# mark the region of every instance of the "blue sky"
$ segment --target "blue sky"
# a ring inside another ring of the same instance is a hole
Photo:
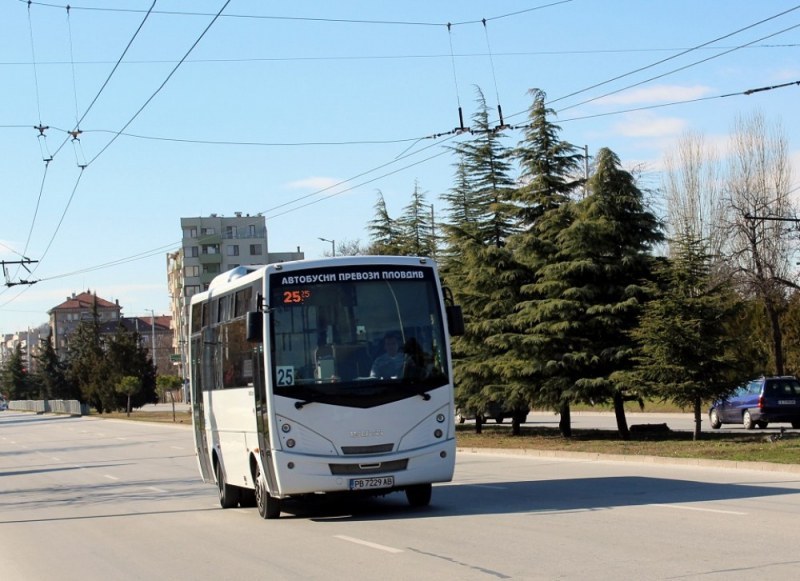
[[[603,146],[615,150],[626,166],[643,168],[644,186],[658,189],[663,157],[686,131],[702,133],[710,143],[723,143],[737,116],[761,111],[770,122],[780,123],[788,137],[795,168],[794,187],[800,183],[800,126],[797,85],[742,96],[749,89],[800,81],[800,3],[775,0],[637,0],[374,2],[336,1],[274,2],[232,0],[214,21],[225,0],[158,0],[149,16],[152,0],[91,0],[35,2],[0,0],[0,201],[0,260],[41,260],[32,275],[9,267],[9,275],[41,281],[34,285],[0,289],[0,332],[9,333],[46,322],[46,312],[71,293],[91,289],[107,300],[118,299],[126,316],[168,312],[165,253],[180,246],[180,217],[264,212],[271,251],[301,250],[315,259],[331,247],[317,238],[366,241],[378,189],[393,215],[400,214],[417,182],[441,217],[440,195],[452,186],[453,160],[446,147],[465,137],[427,138],[456,128],[460,105],[467,126],[475,109],[475,87],[480,87],[493,110],[500,104],[507,124],[524,124],[531,87],[545,90],[565,139],[594,153]],[[517,144],[521,131],[508,131],[508,145]],[[82,132],[76,145],[66,133],[78,127]],[[49,127],[39,139],[36,125]]]

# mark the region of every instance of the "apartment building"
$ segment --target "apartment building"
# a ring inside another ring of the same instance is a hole
[[[62,358],[66,352],[69,335],[77,328],[82,321],[92,321],[92,310],[96,307],[100,324],[115,323],[120,319],[121,309],[118,300],[112,303],[87,290],[78,294],[74,293],[63,302],[48,311],[50,328],[52,331],[55,351]]]
[[[176,354],[180,354],[181,364],[185,362],[185,342],[188,335],[188,319],[186,311],[191,296],[208,288],[211,281],[219,274],[241,265],[263,264],[303,259],[304,255],[298,247],[296,252],[284,252],[270,253],[268,248],[266,220],[262,214],[251,215],[236,211],[231,218],[215,214],[205,217],[195,217],[181,218],[182,244],[180,249],[167,255],[167,278],[170,297],[173,329],[173,346]]]

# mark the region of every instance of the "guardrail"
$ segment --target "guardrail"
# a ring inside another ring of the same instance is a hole
[[[75,416],[88,415],[90,405],[81,403],[77,400],[12,400],[8,402],[8,410],[33,412],[41,414],[46,413],[67,414]]]

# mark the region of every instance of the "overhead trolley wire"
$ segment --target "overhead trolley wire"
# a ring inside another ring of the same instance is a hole
[[[323,192],[330,189],[331,188],[326,188],[326,189],[306,195],[291,202],[287,202],[286,204],[281,204],[281,205],[271,209],[270,211],[274,211],[274,210],[279,208],[284,207],[293,203],[297,203],[297,202],[315,195],[318,195]],[[415,162],[415,163],[393,171],[389,174],[383,174],[386,175],[391,175],[391,173],[395,173],[398,171],[402,171],[402,169],[406,169],[407,167],[411,167],[412,165],[416,165],[420,163],[423,163],[435,157],[438,157],[438,155],[434,156],[432,156],[426,159]],[[310,201],[302,206],[301,207],[304,207],[323,200],[323,199],[327,199],[336,195],[339,195],[339,193],[345,193],[343,192],[335,192],[326,197],[319,200],[311,201]],[[375,171],[381,167],[385,167],[388,163],[373,169],[367,172],[364,172],[353,178],[349,178],[352,180],[365,175],[371,172],[371,171]],[[349,191],[366,183],[368,183],[385,176],[380,176],[377,178],[375,178],[368,181],[351,187],[343,191]],[[735,94],[730,94],[728,95],[723,95],[715,97],[708,97],[703,99],[699,99],[687,101],[685,102],[690,102],[709,99],[714,98],[719,98],[725,96],[731,96]],[[451,134],[451,132],[444,132],[446,133],[437,134],[430,136],[427,137],[429,138],[435,138]],[[284,211],[276,215],[281,215],[287,213],[300,209],[300,207],[295,208],[291,208]],[[351,180],[346,180],[343,182],[339,182],[341,183],[337,185],[340,185],[345,182]],[[120,134],[121,136],[122,132],[117,132],[119,136]],[[747,43],[749,44],[743,46],[748,46],[753,43]],[[663,104],[661,105],[657,105],[660,106],[668,106]],[[764,38],[770,38],[768,37],[770,36],[766,37]],[[584,90],[589,90],[588,88]],[[736,47],[739,48],[743,48],[741,47]],[[748,93],[743,93],[746,94],[750,94]],[[333,186],[331,187],[335,187],[337,186]],[[784,32],[786,31],[781,31]],[[778,34],[780,33],[775,33]],[[724,38],[726,37],[721,37]],[[758,41],[753,41],[756,42]],[[565,98],[567,97],[562,97]],[[673,103],[676,104],[678,103]]]
[[[578,95],[599,87],[654,67],[679,57],[709,46],[714,43],[745,31],[800,9],[800,4],[793,7],[724,35],[682,51],[674,55],[628,72],[589,86],[549,101],[548,105],[561,101],[570,97]],[[790,30],[796,27],[791,27],[782,31],[745,44],[740,45],[714,56],[658,76],[642,82],[647,82],[712,59],[752,45],[762,40]],[[528,113],[527,110],[511,114],[509,118],[515,117]],[[598,97],[584,101],[578,105],[585,104],[602,97]],[[636,86],[640,83],[623,88],[620,91]],[[573,105],[562,109],[563,110],[577,106]],[[607,93],[606,96],[614,93]]]
[[[76,123],[74,129],[68,132],[74,140],[77,140],[81,134],[80,125],[91,110],[101,95],[121,63],[124,57],[139,34],[152,12],[156,4],[157,0],[153,0],[153,2],[136,30],[132,36],[98,91],[87,108],[81,116],[77,119],[77,93],[76,96]],[[60,146],[56,152],[56,155],[69,139],[69,136]],[[67,12],[69,15],[70,6],[67,6]],[[70,47],[71,45],[71,31],[70,33]],[[88,165],[84,162],[83,166]],[[82,164],[78,163],[79,167]]]
[[[316,200],[311,200],[301,205],[293,207],[277,213],[272,212],[329,191],[392,164],[393,162],[386,163],[324,188],[270,208],[261,213],[272,214],[266,219],[273,219],[290,213],[350,191],[409,168],[426,162],[444,155],[448,151],[444,151],[359,183]],[[641,107],[566,119],[561,122],[575,121],[589,118],[621,114],[633,111],[658,108],[737,96],[748,95],[791,86],[800,86],[800,81],[795,81],[778,85],[755,88],[737,92]],[[121,265],[151,257],[161,253],[180,244],[180,239],[172,243],[115,260],[77,270],[41,278],[40,281],[49,281]],[[0,305],[0,308],[13,301],[16,297]],[[457,135],[450,133],[447,139],[453,139]],[[431,144],[423,148],[420,152],[431,147],[436,144]],[[4,289],[0,294],[4,294],[9,289]],[[514,126],[510,129],[515,129],[522,126]]]
[[[227,0],[217,14],[205,28],[180,61],[172,70],[164,81],[139,109],[120,131],[116,132],[113,138],[87,163],[80,166],[80,172],[72,190],[70,197],[53,234],[45,250],[35,268],[34,271],[39,267],[43,258],[49,251],[61,226],[79,185],[84,169],[106,151],[121,133],[124,129],[128,127],[162,89],[177,70],[186,58],[197,45],[230,2],[230,0]],[[21,293],[0,306],[4,306],[19,297]],[[95,99],[89,107],[93,105],[102,90],[102,86],[100,91]],[[134,36],[135,37],[141,29],[141,24]],[[151,9],[153,8],[157,0],[154,0]],[[107,84],[108,78],[103,86]],[[74,134],[72,138],[77,138]]]
[[[577,107],[621,92],[641,85],[670,75],[731,53],[759,41],[776,36],[800,27],[800,24],[796,24],[743,45],[725,51],[717,54],[666,72],[616,90],[608,92],[602,95],[591,98],[576,104],[570,105],[559,110],[562,111]]]
[[[190,54],[203,38],[220,16],[231,0],[227,0],[224,4],[204,29],[188,50],[155,91],[114,136],[86,165],[90,165],[106,151],[116,140],[133,122],[159,93],[169,81]]]
[[[357,19],[313,17],[301,17],[229,13],[222,16],[226,18],[289,21],[300,21],[342,24],[389,25],[431,27],[446,26],[441,22]],[[550,3],[491,17],[487,20],[496,20],[519,15],[570,2],[574,0],[559,0]],[[132,13],[140,13],[144,10],[113,7],[91,7],[71,5],[72,10],[79,10],[103,12]],[[213,13],[182,11],[156,10],[154,14],[177,16],[214,16]],[[50,8],[66,8],[65,5],[42,2],[34,2],[30,0],[17,0],[29,4],[33,4]],[[481,23],[481,20],[470,20],[452,23],[453,26]]]

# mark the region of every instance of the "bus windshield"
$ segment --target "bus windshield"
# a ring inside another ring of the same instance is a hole
[[[320,402],[358,407],[368,407],[419,395],[425,397],[428,391],[449,384],[442,314],[433,269],[420,266],[392,266],[382,265],[317,269],[271,274],[269,282],[269,313],[273,390],[275,394],[312,402]]]

